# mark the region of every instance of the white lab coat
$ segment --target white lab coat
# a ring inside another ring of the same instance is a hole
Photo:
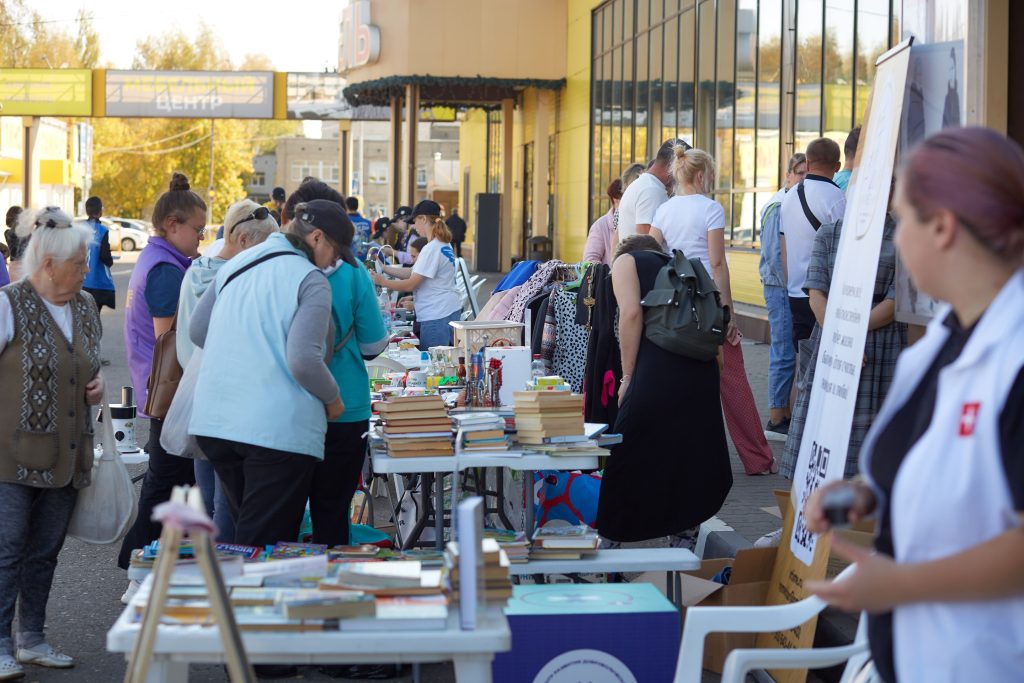
[[[1024,362],[1024,271],[1018,271],[1003,288],[979,322],[959,357],[940,372],[935,410],[928,429],[906,456],[897,475],[891,501],[879,501],[890,506],[895,559],[902,563],[924,562],[955,555],[1020,525],[1001,455],[998,421],[1008,394]],[[935,602],[899,606],[894,612],[895,667],[899,683],[933,683],[973,681],[992,683],[1024,680],[1024,595],[1009,599],[972,602]],[[949,336],[949,330],[942,323],[949,311],[948,307],[937,314],[923,339],[900,355],[891,391],[864,443],[861,469],[868,474],[877,436],[909,398]]]

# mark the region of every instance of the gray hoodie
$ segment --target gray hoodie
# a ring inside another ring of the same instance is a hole
[[[218,271],[227,261],[217,257],[202,256],[194,261],[186,272],[181,287],[178,306],[178,314],[176,333],[176,349],[179,362],[183,369],[187,366],[195,348],[189,336],[189,326],[193,312],[198,301],[213,282]]]

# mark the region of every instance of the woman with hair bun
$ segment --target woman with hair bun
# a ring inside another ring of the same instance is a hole
[[[601,263],[611,266],[614,256],[616,239],[615,234],[617,219],[617,211],[623,190],[623,181],[617,177],[609,184],[606,193],[610,201],[609,211],[596,220],[590,229],[583,253],[583,261],[594,263]]]
[[[950,683],[964,681],[1019,681],[1024,667],[1024,270],[1024,150],[992,129],[976,128],[945,129],[921,142],[906,159],[897,184],[894,212],[899,220],[894,243],[917,288],[946,304],[936,315],[923,338],[900,355],[890,391],[861,448],[862,481],[826,483],[808,501],[804,513],[810,531],[823,534],[831,528],[823,510],[840,493],[853,502],[839,507],[852,522],[873,513],[879,519],[874,554],[833,537],[832,551],[858,566],[844,582],[807,584],[810,590],[846,611],[867,611],[869,640],[875,667],[887,683]]]
[[[715,189],[715,163],[713,157],[703,150],[676,145],[671,171],[677,182],[678,194],[659,207],[653,220],[651,232],[669,251],[679,250],[689,258],[699,257],[720,290],[722,304],[730,309],[726,341],[722,347],[724,363],[721,374],[721,401],[729,432],[747,475],[765,475],[777,472],[778,467],[763,432],[761,420],[745,371],[743,354],[740,345],[742,337],[737,325],[731,292],[729,267],[725,250],[725,214],[722,205],[708,196]]]
[[[117,565],[127,570],[132,550],[143,547],[160,536],[162,526],[150,519],[153,507],[168,500],[175,485],[195,484],[192,461],[167,454],[159,442],[163,420],[151,418],[142,411],[148,396],[147,386],[156,340],[171,328],[176,314],[181,284],[192,259],[198,256],[198,248],[205,231],[207,207],[203,199],[191,189],[187,177],[176,171],[171,178],[169,190],[160,196],[155,205],[152,219],[154,235],[139,255],[128,285],[124,330],[124,339],[131,379],[135,389],[139,418],[149,418],[149,437],[146,448],[149,455],[149,466],[142,485],[137,519],[123,541]],[[121,601],[126,602],[139,586],[133,580]]]

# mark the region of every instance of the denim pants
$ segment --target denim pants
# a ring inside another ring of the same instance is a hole
[[[62,547],[78,493],[71,485],[52,489],[36,488],[13,483],[0,483],[0,599],[0,655],[13,655],[12,623],[17,602],[19,623],[18,646],[33,647],[44,642],[44,628],[47,604],[59,553]]]
[[[419,321],[420,329],[420,351],[427,350],[431,347],[442,346],[451,346],[453,338],[453,331],[448,322],[461,320],[462,310],[460,309],[441,319]]]
[[[769,372],[768,376],[769,408],[782,409],[788,407],[795,374],[796,354],[793,342],[793,321],[786,287],[765,285],[763,289],[768,311],[771,339],[769,355]]]
[[[224,543],[233,543],[234,535],[234,522],[231,516],[231,507],[226,489],[216,474],[213,464],[207,460],[195,459],[194,468],[196,482],[201,492],[206,511],[217,527],[217,541]]]

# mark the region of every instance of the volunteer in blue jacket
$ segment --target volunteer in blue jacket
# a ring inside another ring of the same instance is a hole
[[[987,128],[949,128],[925,140],[908,156],[900,177],[894,207],[899,223],[894,242],[918,289],[945,302],[922,339],[901,354],[890,392],[860,451],[864,482],[835,482],[822,487],[808,502],[805,512],[810,530],[821,534],[830,528],[823,511],[823,497],[838,488],[850,488],[855,494],[850,520],[878,513],[877,554],[833,538],[833,551],[858,565],[852,576],[843,582],[807,584],[812,591],[842,609],[869,611],[869,637],[874,664],[887,683],[1019,682],[1024,671],[1024,268],[1024,151],[1014,142]]]
[[[462,313],[462,297],[456,287],[455,255],[450,243],[452,238],[451,231],[440,217],[440,206],[431,200],[424,200],[417,205],[413,213],[413,226],[419,234],[427,236],[430,240],[420,253],[413,267],[387,266],[383,268],[385,274],[400,278],[393,281],[376,273],[372,274],[375,285],[402,292],[416,292],[415,299],[416,318],[420,326],[420,350],[426,350],[432,347],[452,345],[452,329],[448,322],[460,320]]]
[[[329,225],[322,225],[301,238],[274,232],[261,244],[244,251],[223,265],[193,311],[190,332],[193,342],[204,350],[189,429],[237,505],[234,541],[239,544],[261,546],[297,539],[314,470],[323,455],[327,421],[340,417],[345,407],[325,358],[331,303],[330,287],[321,269],[334,264],[347,241]]]
[[[83,285],[83,290],[91,294],[99,312],[105,305],[113,310],[116,306],[115,286],[109,269],[114,265],[109,240],[109,229],[100,220],[103,210],[102,202],[99,197],[93,196],[86,199],[85,208],[88,217],[87,221],[94,234],[94,239],[89,248],[89,270]]]
[[[387,348],[389,336],[381,317],[373,285],[367,271],[356,259],[350,247],[354,227],[342,206],[331,200],[317,199],[306,204],[289,226],[289,231],[304,239],[322,226],[328,226],[329,232],[340,236],[340,259],[326,271],[331,288],[332,354],[329,366],[345,406],[344,413],[328,423],[322,461],[316,466],[309,494],[314,543],[333,545],[349,545],[349,504],[358,485],[366,452],[366,439],[371,411],[368,374],[363,358],[375,358]]]

